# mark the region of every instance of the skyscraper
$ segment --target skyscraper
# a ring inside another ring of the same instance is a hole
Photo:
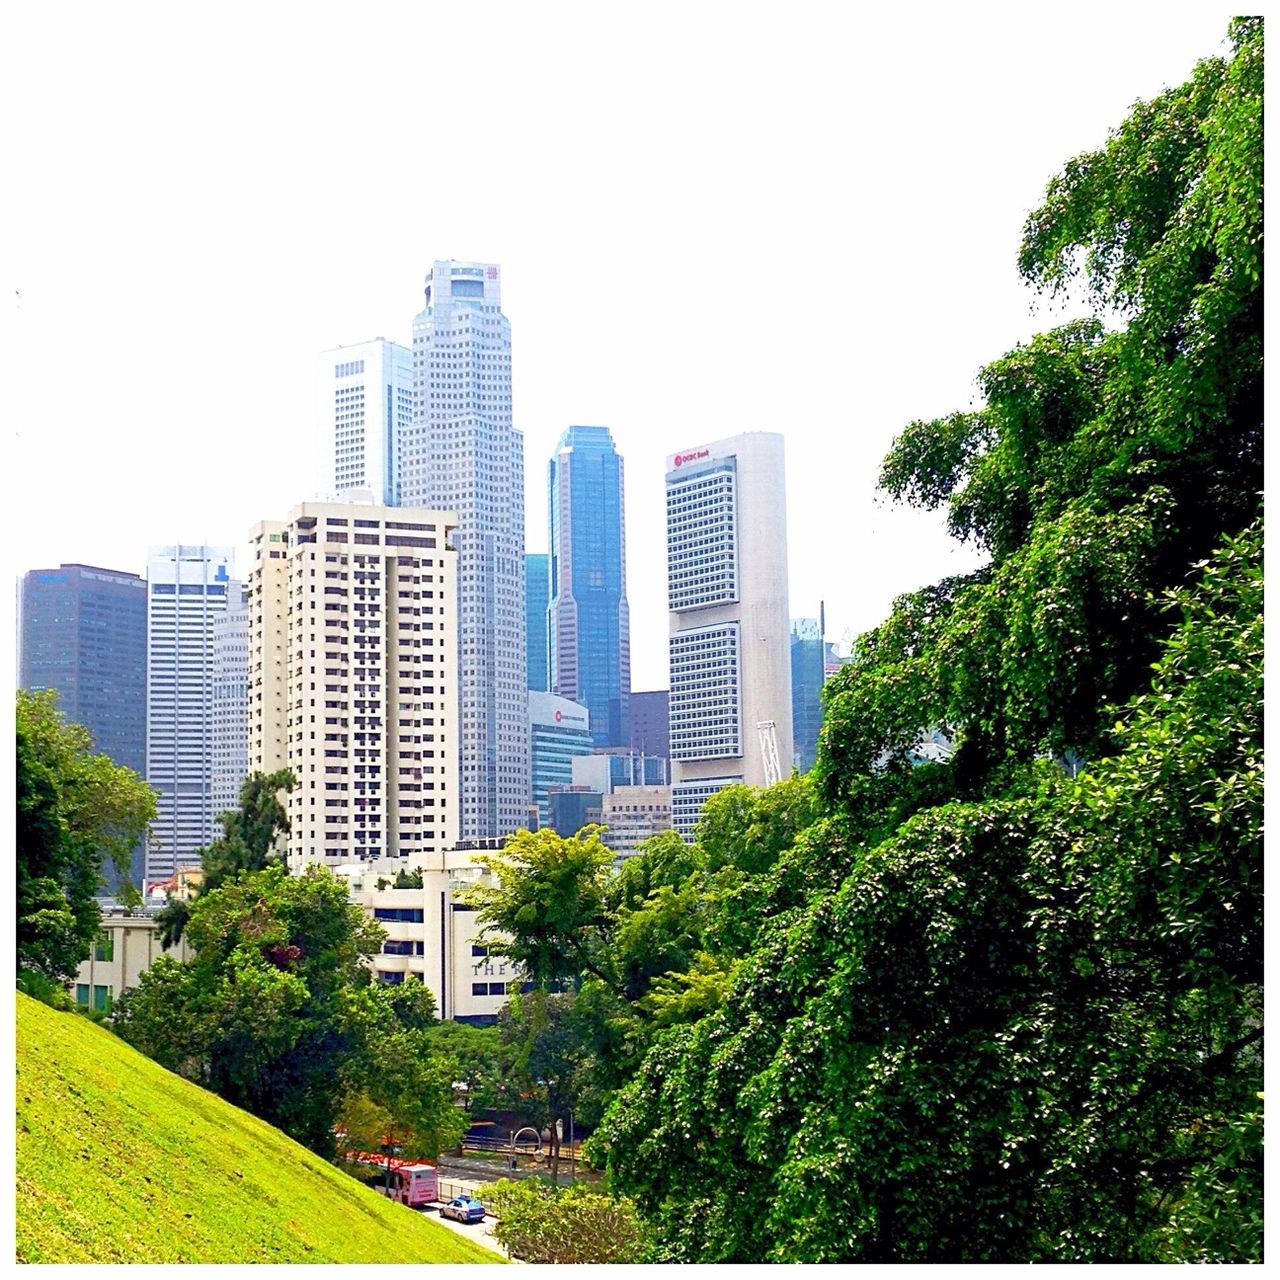
[[[212,801],[213,749],[213,623],[226,612],[228,594],[237,588],[230,576],[232,553],[229,548],[177,545],[151,548],[148,559],[146,780],[158,791],[154,837],[146,846],[146,879],[168,879],[178,867],[199,861],[195,853],[219,834]]]
[[[817,740],[821,725],[822,711],[820,696],[825,677],[823,645],[820,626],[816,619],[802,618],[791,621],[791,651],[792,707],[795,763],[801,772],[809,772],[815,761]]]
[[[255,561],[249,578],[250,661],[249,766],[254,771],[292,770],[297,784],[287,797],[287,861],[293,871],[313,863],[337,865],[358,860],[402,859],[405,867],[421,866],[429,855],[451,850],[457,842],[455,555],[450,546],[453,513],[345,501],[301,503],[284,521],[262,521],[249,533]]]
[[[334,445],[334,488],[339,491],[358,488],[371,490],[377,502],[396,506],[400,500],[400,447],[412,419],[411,353],[407,348],[379,337],[371,341],[326,351],[322,358],[323,400],[332,425]]]
[[[214,618],[212,624],[212,758],[211,801],[215,821],[224,813],[238,809],[241,786],[248,774],[247,751],[248,717],[247,688],[248,660],[248,616],[242,583],[231,583],[226,612]]]
[[[527,684],[530,691],[549,691],[548,652],[549,555],[545,553],[526,553],[525,558],[526,623],[526,652]]]
[[[688,837],[706,798],[734,782],[762,785],[788,775],[792,734],[783,438],[777,434],[756,431],[669,455],[666,474],[670,680],[669,713],[674,828]]]
[[[25,574],[21,582],[19,684],[27,690],[54,689],[58,694],[58,708],[68,721],[84,725],[92,735],[94,750],[142,775],[146,770],[146,687],[147,583],[137,574],[66,563],[57,569],[34,570]],[[134,856],[129,878],[138,885],[143,873],[141,845]],[[119,881],[112,867],[102,868],[110,885]]]
[[[413,323],[413,419],[402,440],[399,464],[401,504],[457,512],[458,590],[457,610],[461,772],[460,836],[465,839],[500,837],[519,828],[526,822],[530,791],[525,628],[523,436],[511,427],[510,325],[500,308],[499,267],[490,264],[435,261],[426,279],[425,306]]]
[[[588,706],[594,745],[629,745],[628,703],[630,687],[629,616],[625,585],[624,468],[607,427],[573,425],[562,434],[548,466],[550,554],[550,688],[557,694]]]

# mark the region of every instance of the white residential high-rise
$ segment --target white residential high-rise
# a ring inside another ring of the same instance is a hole
[[[148,562],[146,779],[157,791],[157,817],[145,851],[145,879],[168,879],[177,867],[198,862],[198,851],[218,834],[211,791],[213,768],[213,625],[225,613],[229,593],[235,588],[230,575],[232,552],[229,548],[178,545],[150,548]]]
[[[247,739],[248,723],[246,690],[248,658],[248,616],[242,583],[231,583],[225,615],[215,617],[212,624],[212,762],[211,801],[215,822],[223,814],[238,808],[241,786],[247,775]]]
[[[340,491],[358,488],[371,490],[376,500],[387,505],[399,505],[399,453],[403,436],[412,418],[411,357],[409,349],[380,337],[371,341],[326,351],[322,359],[323,402],[333,429],[334,453],[334,489]]]
[[[705,799],[734,782],[762,786],[773,780],[779,757],[790,760],[792,727],[784,457],[783,436],[755,431],[669,455],[665,479],[667,514],[670,683],[669,709],[673,826],[688,838]]]
[[[401,440],[399,468],[401,503],[457,512],[461,838],[501,837],[526,824],[530,793],[530,764],[527,709],[524,559],[524,492],[523,437],[511,427],[510,325],[500,309],[499,267],[491,264],[435,261],[427,277],[425,307],[413,323],[413,422]]]
[[[451,513],[349,501],[301,503],[283,522],[261,522],[249,533],[255,561],[249,577],[249,768],[256,773],[291,768],[297,784],[287,797],[289,868],[402,858],[404,867],[420,866],[426,856],[449,851],[457,844],[456,556],[451,546],[456,517]]]

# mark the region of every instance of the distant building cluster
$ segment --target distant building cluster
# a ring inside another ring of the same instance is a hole
[[[78,564],[29,571],[20,586],[20,683],[58,690],[63,714],[88,726],[98,749],[143,774],[157,793],[158,819],[132,870],[150,904],[181,891],[250,772],[293,771],[284,854],[291,870],[320,863],[348,877],[353,899],[394,929],[375,967],[381,981],[426,980],[450,1016],[489,1018],[512,975],[474,940],[473,920],[452,892],[481,871],[471,856],[524,828],[549,827],[568,836],[593,822],[621,860],[665,829],[691,838],[705,800],[735,782],[763,786],[813,765],[821,718],[820,688],[837,661],[818,620],[789,617],[783,436],[756,432],[679,445],[666,459],[668,689],[632,690],[624,461],[605,425],[566,426],[546,464],[549,544],[544,552],[524,547],[524,438],[512,425],[511,337],[497,264],[439,260],[431,264],[409,347],[381,338],[324,352],[321,368],[333,490],[262,518],[249,532],[252,562],[238,574],[230,548],[177,543],[151,547],[144,576]],[[117,940],[84,973],[89,1002],[136,979],[136,957],[154,954],[145,914],[112,918]],[[389,887],[404,869],[431,878],[428,890]]]

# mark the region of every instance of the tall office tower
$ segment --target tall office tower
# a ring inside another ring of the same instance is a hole
[[[222,832],[215,819],[211,788],[213,767],[213,623],[224,614],[231,588],[232,549],[199,545],[151,547],[148,562],[146,780],[157,790],[157,817],[146,850],[146,879],[168,879],[178,867],[199,862],[198,851]]]
[[[398,858],[405,867],[421,867],[428,856],[449,851],[457,844],[456,581],[453,513],[352,501],[302,503],[282,522],[259,522],[250,533],[254,562],[249,579],[249,768],[257,773],[290,768],[297,782],[285,801],[289,823],[285,855],[290,868]]]
[[[529,697],[529,710],[531,753],[531,791],[533,804],[537,807],[540,826],[546,826],[550,823],[549,788],[553,786],[569,786],[572,782],[572,762],[575,757],[590,755],[592,746],[587,707],[550,693],[531,691]]]
[[[795,765],[802,772],[808,772],[815,763],[817,742],[822,720],[821,689],[825,681],[824,653],[820,625],[817,619],[792,619],[791,626],[791,657],[792,709]]]
[[[527,821],[530,787],[525,628],[523,438],[511,425],[510,325],[500,310],[499,268],[495,265],[436,260],[426,279],[425,307],[413,324],[413,423],[403,438],[400,460],[402,504],[457,512],[459,687],[461,768],[460,836],[467,840],[501,837],[520,828]]]
[[[631,727],[630,738],[631,749],[643,755],[659,756],[665,759],[670,759],[669,742],[669,692],[665,690],[632,692],[629,701]]]
[[[598,746],[628,746],[630,677],[629,616],[625,585],[624,468],[607,427],[573,426],[564,431],[548,464],[550,555],[550,688],[559,695],[582,703],[589,707],[593,742]]]
[[[67,720],[84,725],[92,735],[94,750],[142,775],[146,770],[146,638],[147,634],[146,581],[136,574],[66,563],[57,569],[34,570],[24,575],[20,588],[19,684],[27,690],[54,689],[58,694],[58,708]],[[129,878],[139,885],[143,872],[141,844],[132,859]],[[121,878],[112,867],[102,868],[109,885],[115,886]]]
[[[407,348],[379,337],[371,341],[326,351],[321,360],[326,414],[331,413],[334,445],[334,489],[340,491],[359,488],[370,490],[377,501],[387,505],[400,504],[400,447],[412,420],[412,355]]]
[[[753,431],[669,456],[666,474],[670,680],[669,707],[673,826],[687,838],[707,797],[735,782],[762,786],[788,775],[792,733],[783,437]]]
[[[548,625],[547,610],[549,602],[549,555],[545,553],[527,553],[525,557],[526,651],[527,684],[530,691],[545,692],[549,690],[548,666]]]
[[[211,800],[215,821],[224,813],[238,809],[241,786],[248,773],[247,737],[248,729],[247,679],[248,663],[248,615],[242,583],[229,583],[227,609],[223,615],[215,617],[212,624],[212,761]]]

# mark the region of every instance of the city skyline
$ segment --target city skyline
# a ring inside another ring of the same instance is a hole
[[[1019,280],[1011,246],[1064,158],[1098,142],[1134,99],[1183,81],[1197,58],[1220,48],[1224,22],[1209,12],[1109,16],[1109,41],[1032,14],[1015,28],[993,16],[941,16],[912,55],[937,92],[918,103],[886,68],[844,75],[845,47],[808,16],[779,27],[746,17],[736,26],[732,57],[717,62],[725,111],[699,120],[697,66],[723,44],[714,15],[693,14],[678,49],[656,28],[635,33],[631,61],[613,70],[586,56],[572,16],[510,14],[510,46],[499,47],[476,123],[491,144],[468,201],[438,200],[433,168],[404,171],[395,130],[378,139],[364,125],[370,114],[408,121],[417,107],[408,46],[334,84],[323,68],[369,36],[309,29],[316,59],[278,58],[299,33],[279,15],[264,18],[257,54],[211,32],[209,66],[250,65],[243,96],[221,103],[200,68],[178,78],[145,56],[131,24],[85,13],[82,38],[13,83],[32,121],[15,141],[17,164],[46,194],[14,209],[23,257],[8,294],[15,333],[14,474],[41,475],[57,464],[69,515],[43,536],[42,563],[85,561],[142,573],[148,544],[167,535],[233,547],[240,566],[253,520],[331,487],[332,444],[315,390],[318,354],[377,334],[406,345],[420,280],[434,254],[502,263],[506,311],[520,334],[514,359],[513,424],[526,435],[526,548],[545,549],[542,460],[567,422],[607,422],[628,465],[627,498],[634,689],[666,687],[662,606],[662,458],[688,441],[754,428],[780,429],[788,441],[792,613],[805,617],[826,599],[829,640],[875,625],[895,595],[970,566],[973,556],[948,542],[938,519],[877,500],[874,478],[891,438],[910,422],[965,403],[979,365],[1047,323],[1046,308]],[[401,188],[374,202],[367,182],[334,187],[333,168],[343,152],[394,165]],[[679,343],[669,282],[682,275],[697,286],[698,343]],[[61,363],[71,316],[94,332],[70,381]],[[19,13],[14,36],[38,48],[53,39],[48,14]],[[889,16],[849,27],[859,47],[877,48],[896,39]],[[675,85],[670,100],[654,105],[638,87],[658,66]],[[892,103],[893,135],[860,135],[852,125]],[[587,77],[531,76],[538,49]],[[448,134],[433,143],[445,164],[469,161],[468,142]],[[16,495],[20,526],[44,528],[32,495]],[[85,182],[100,194],[94,220],[75,216]],[[466,83],[461,66],[437,69],[445,94]],[[191,454],[202,461],[173,485],[163,471]],[[769,318],[780,298],[802,314],[783,323]],[[848,549],[849,569],[832,573],[832,548]],[[562,196],[544,211],[532,193],[551,188]],[[761,92],[761,62],[774,68],[777,84]],[[444,42],[465,23],[440,14]],[[595,97],[600,108],[584,119],[578,94]],[[175,407],[181,405],[183,438],[174,449]]]

